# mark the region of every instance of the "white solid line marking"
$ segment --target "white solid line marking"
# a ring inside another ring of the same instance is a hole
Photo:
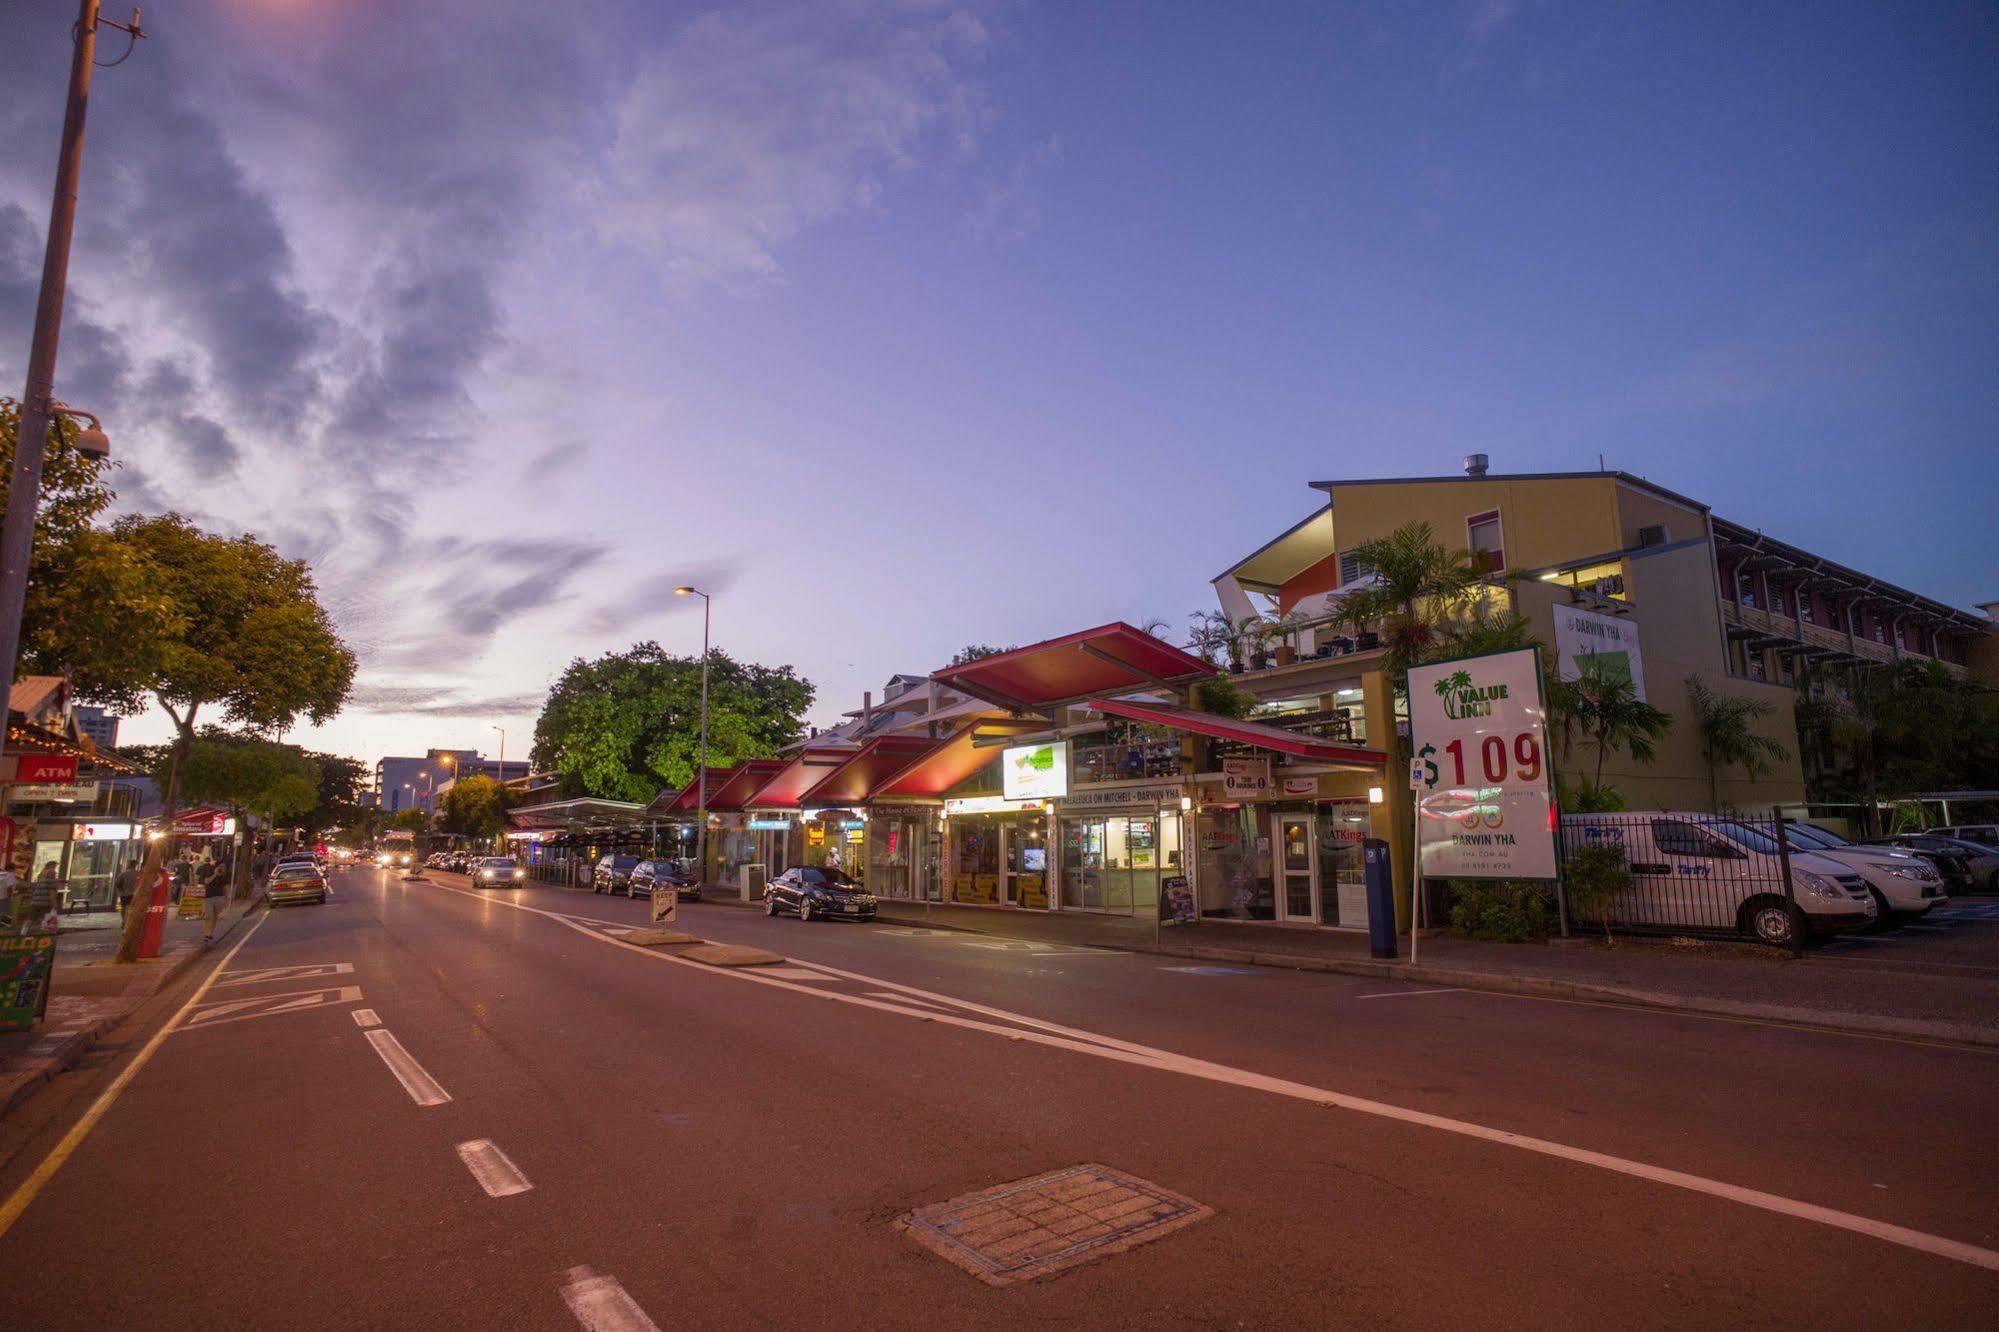
[[[446,1103],[452,1099],[389,1031],[378,1027],[366,1031],[365,1036],[390,1070],[420,1107]]]
[[[475,1179],[490,1197],[503,1197],[528,1191],[533,1187],[519,1169],[494,1142],[483,1139],[458,1144],[456,1151]]]
[[[366,1008],[352,1010],[352,1015],[357,1025],[364,1028],[380,1026],[380,1020],[374,1010]]]
[[[167,1036],[174,1032],[265,921],[269,919],[268,912],[252,925],[195,990],[183,1006],[151,1037],[134,1058],[23,1183],[0,1206],[0,1238],[4,1235],[156,1052]]]
[[[1020,1024],[1008,1028],[950,1012],[927,1014],[862,995],[841,993],[756,974],[752,968],[717,969],[588,931],[555,913],[508,901],[510,907],[539,914],[614,947],[697,971],[870,1009],[901,1014],[1134,1065],[1156,1069],[1381,1118],[1539,1154],[1843,1230],[1989,1270],[1999,1271],[1998,1251],[1823,1206],[1688,1173],[1188,1057],[820,964],[827,973],[879,986],[905,996],[927,998]]]
[[[567,1271],[561,1294],[566,1305],[586,1332],[659,1332],[656,1326],[614,1277],[596,1274],[589,1266],[578,1266]]]
[[[1372,994],[1353,996],[1357,999],[1372,999],[1463,992],[1462,987],[1380,992]]]

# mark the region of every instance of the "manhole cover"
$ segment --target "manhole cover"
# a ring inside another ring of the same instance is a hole
[[[1036,1278],[1133,1248],[1212,1215],[1212,1209],[1151,1183],[1099,1164],[1085,1164],[1014,1182],[916,1210],[900,1222],[920,1243],[989,1284],[1001,1286]]]

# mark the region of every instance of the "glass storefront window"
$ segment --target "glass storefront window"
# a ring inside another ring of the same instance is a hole
[[[1199,898],[1202,915],[1248,919],[1273,919],[1276,915],[1271,855],[1258,826],[1268,827],[1252,806],[1203,808],[1196,818]]]
[[[1348,928],[1365,928],[1368,921],[1362,854],[1363,841],[1371,834],[1371,810],[1365,801],[1323,802],[1318,812],[1318,852],[1321,901],[1320,923]]]
[[[1073,909],[1139,915],[1157,909],[1160,880],[1183,872],[1181,818],[1175,811],[1155,815],[1062,819],[1063,906]]]

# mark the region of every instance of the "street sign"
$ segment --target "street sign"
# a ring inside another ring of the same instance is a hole
[[[73,802],[93,801],[98,794],[99,784],[93,783],[59,783],[15,784],[6,792],[9,800],[25,803],[52,801]]]
[[[28,1030],[45,1010],[55,950],[56,934],[38,933],[22,936],[0,937],[0,1029]]]
[[[655,887],[651,895],[651,919],[654,924],[672,924],[677,918],[678,889],[670,887],[663,888]]]
[[[1412,667],[1408,676],[1419,873],[1426,878],[1553,880],[1557,874],[1553,800],[1538,650],[1528,648]]]

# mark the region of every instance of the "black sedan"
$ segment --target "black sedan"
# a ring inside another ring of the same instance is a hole
[[[701,901],[700,886],[681,873],[673,861],[659,859],[641,861],[632,870],[626,881],[627,893],[634,898],[649,894],[653,889],[670,887],[678,890],[682,901]]]
[[[876,899],[849,876],[836,868],[796,867],[784,872],[765,886],[763,901],[766,915],[776,916],[782,911],[794,912],[803,922],[823,917],[873,921],[877,908]]]

